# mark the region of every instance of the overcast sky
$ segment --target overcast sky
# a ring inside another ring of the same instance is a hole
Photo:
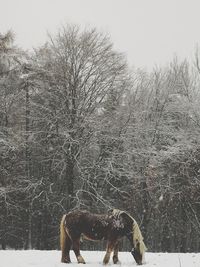
[[[137,67],[145,67],[150,68],[156,65],[163,65],[171,60],[176,53],[181,58],[187,57],[192,58],[195,48],[200,42],[200,0],[0,0],[0,32],[5,33],[8,29],[12,29],[15,33],[16,37],[16,44],[28,50],[45,42],[47,31],[54,33],[58,27],[65,23],[74,23],[82,25],[96,26],[99,30],[109,33],[116,49],[126,53],[129,63]]]

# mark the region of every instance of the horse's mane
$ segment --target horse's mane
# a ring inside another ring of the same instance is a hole
[[[118,217],[122,214],[126,214],[133,222],[133,240],[134,246],[135,248],[137,244],[139,241],[139,245],[140,251],[141,252],[143,256],[144,254],[144,253],[147,249],[143,241],[143,237],[137,222],[136,221],[130,214],[125,211],[124,211],[117,209],[113,209],[109,211],[114,217]]]
[[[133,229],[133,239],[134,245],[135,247],[137,243],[137,239],[139,243],[140,251],[142,254],[143,256],[144,254],[144,253],[147,249],[143,241],[143,237],[139,227],[136,221],[133,219],[134,220]]]

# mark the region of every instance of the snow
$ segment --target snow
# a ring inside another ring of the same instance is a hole
[[[71,257],[72,263],[70,264],[60,263],[61,251],[41,251],[35,250],[23,251],[5,250],[7,251],[0,250],[0,267],[69,267],[79,267],[82,265],[77,263],[73,252],[71,252]],[[145,256],[146,262],[145,267],[200,267],[200,253],[153,253],[147,252]],[[83,267],[98,267],[103,266],[102,262],[105,252],[95,251],[81,251],[82,255],[87,263]],[[119,258],[121,262],[115,266],[111,259],[107,267],[114,266],[119,267],[124,267],[137,266],[132,256],[129,252],[119,252]]]

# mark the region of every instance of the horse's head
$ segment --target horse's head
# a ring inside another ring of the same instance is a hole
[[[137,247],[132,248],[131,253],[135,260],[138,265],[142,265],[143,263],[143,253],[140,249],[140,246],[139,241],[136,246]]]
[[[110,210],[109,213],[116,217],[121,219],[123,222],[126,233],[125,234],[130,241],[132,246],[131,254],[132,254],[137,264],[141,266],[144,261],[144,255],[146,248],[145,244],[144,244],[142,235],[139,227],[137,223],[134,218],[130,216],[127,212],[118,210],[116,209],[112,209],[114,210]]]
[[[131,252],[135,260],[138,265],[142,265],[144,261],[144,254],[147,249],[143,241],[143,237],[141,233],[140,229],[136,221],[133,218],[133,229],[132,236],[133,244],[133,248]]]

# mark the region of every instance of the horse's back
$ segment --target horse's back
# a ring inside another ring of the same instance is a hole
[[[94,214],[87,211],[75,210],[66,214],[65,219],[65,226],[70,233],[73,237],[77,237],[83,234],[87,239],[96,240],[106,239],[108,234],[108,228],[109,224],[108,217],[109,216],[105,215]]]

